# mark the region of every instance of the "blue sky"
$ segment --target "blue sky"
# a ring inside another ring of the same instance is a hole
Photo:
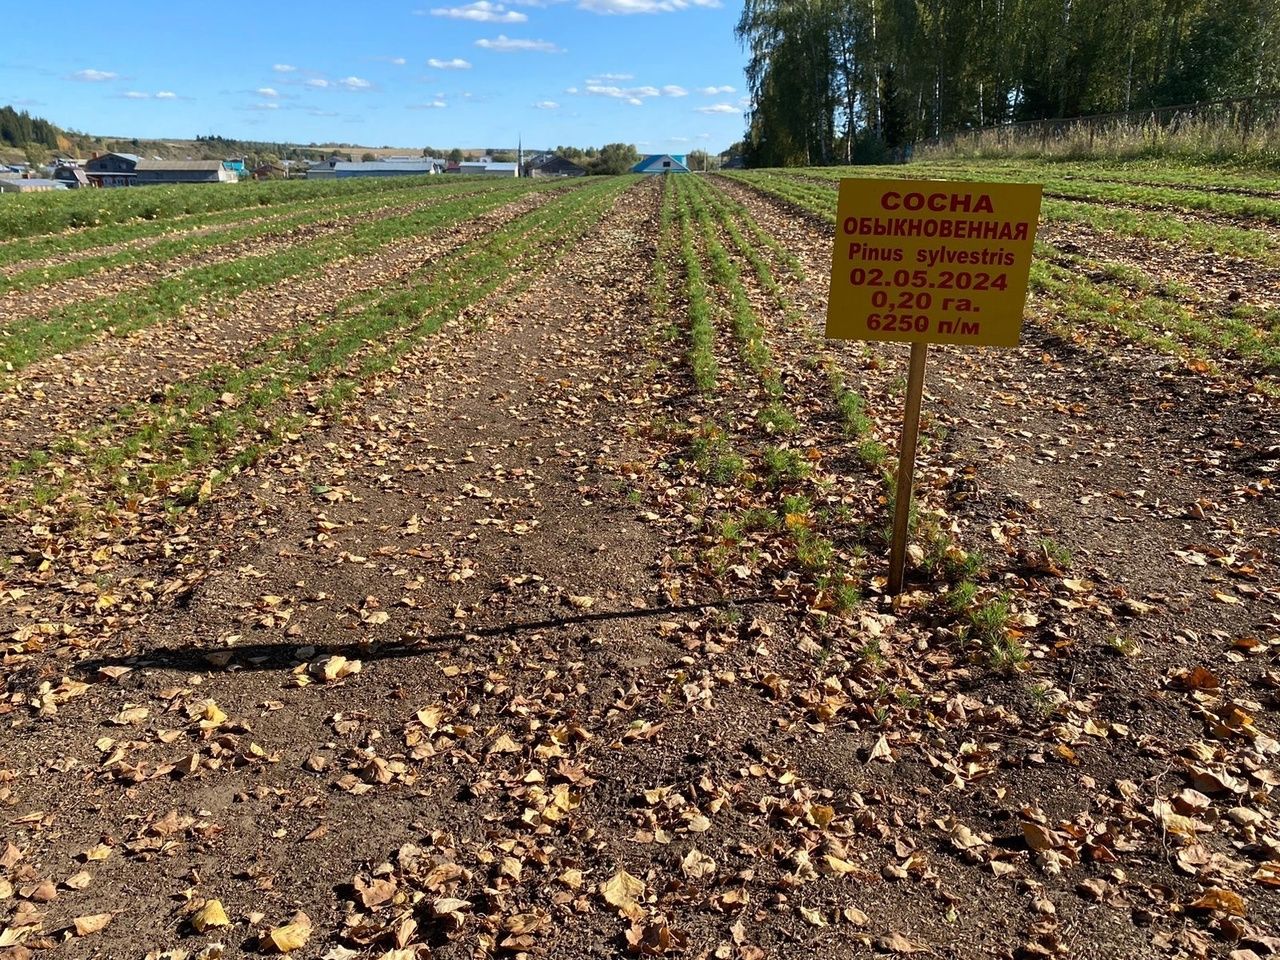
[[[209,133],[266,141],[358,143],[375,146],[492,147],[514,145],[519,134],[528,146],[595,145],[618,141],[636,143],[641,152],[686,152],[699,147],[719,151],[743,136],[745,57],[732,34],[741,7],[718,0],[400,0],[379,3],[285,2],[215,5],[133,0],[115,8],[73,0],[62,5],[22,4],[7,10],[0,40],[0,104],[11,103],[64,127],[99,135],[181,139]]]

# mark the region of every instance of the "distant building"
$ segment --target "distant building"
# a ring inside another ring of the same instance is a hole
[[[549,158],[538,158],[542,161],[536,164],[531,162],[526,168],[526,176],[533,177],[577,177],[584,176],[587,172],[585,168],[563,157],[554,156]]]
[[[272,161],[274,162],[260,164],[253,170],[252,175],[255,180],[283,179],[288,177],[289,173],[288,167],[282,161]]]
[[[32,179],[0,179],[0,193],[21,193],[42,192],[67,189],[67,184],[58,180],[34,178]]]
[[[62,182],[69,189],[89,188],[91,185],[84,169],[76,166],[60,165],[53,170],[52,179]]]
[[[312,165],[307,172],[307,179],[340,179],[361,177],[418,176],[443,173],[447,164],[445,160],[438,158],[416,158],[408,161],[394,160],[365,161],[359,162],[331,159]]]
[[[225,159],[221,162],[225,168],[239,175],[243,175],[246,170],[246,166],[244,158],[233,158],[231,159]]]
[[[125,187],[134,185],[136,178],[136,168],[141,159],[137,155],[113,152],[95,156],[86,162],[84,169],[91,184],[100,187]]]
[[[136,182],[138,186],[186,183],[233,183],[238,181],[238,175],[225,167],[221,160],[187,160],[181,161],[159,160],[141,160],[135,165]]]
[[[462,175],[501,177],[519,177],[519,164],[515,162],[502,162],[478,161],[460,163],[458,171]]]
[[[686,162],[686,155],[676,155],[664,154],[662,155],[647,155],[633,167],[631,172],[649,174],[690,172]]]

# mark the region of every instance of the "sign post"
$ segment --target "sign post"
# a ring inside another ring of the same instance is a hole
[[[1017,346],[1019,340],[1042,189],[1040,185],[911,180],[841,179],[826,334],[827,338],[906,342],[912,345],[897,476],[888,586],[889,594],[899,594],[903,586],[916,453],[928,343],[968,346]]]

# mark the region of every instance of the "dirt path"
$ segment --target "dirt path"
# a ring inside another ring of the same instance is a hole
[[[13,458],[77,429],[77,425],[102,422],[113,409],[141,401],[217,362],[232,362],[257,343],[307,320],[319,321],[349,297],[390,287],[500,225],[552,200],[554,191],[526,195],[444,230],[391,243],[367,257],[350,257],[337,261],[312,277],[294,278],[250,291],[224,304],[203,304],[195,310],[185,310],[174,321],[140,330],[125,337],[101,337],[72,352],[26,367],[14,380],[10,390],[0,396],[0,451]]]
[[[654,622],[627,616],[655,603],[653,526],[606,491],[595,492],[598,458],[621,457],[618,393],[631,368],[652,198],[638,190],[594,235],[590,256],[531,289],[475,335],[454,327],[414,359],[400,385],[306,448],[291,450],[225,499],[208,531],[218,541],[235,528],[236,544],[182,609],[140,624],[100,651],[109,659],[132,647],[144,656],[131,671],[41,719],[22,709],[0,752],[0,768],[25,769],[52,748],[75,761],[50,780],[5,789],[12,821],[38,810],[60,829],[48,834],[36,819],[0,829],[21,851],[22,866],[61,880],[77,871],[76,847],[109,833],[116,848],[106,860],[89,863],[94,883],[40,908],[39,929],[51,933],[123,886],[140,892],[96,942],[101,953],[199,944],[171,896],[202,874],[211,881],[201,896],[220,897],[241,928],[220,932],[236,955],[250,930],[242,918],[261,912],[272,926],[304,907],[327,942],[343,927],[345,912],[333,888],[391,858],[416,874],[399,879],[407,891],[447,851],[467,868],[423,889],[435,900],[445,888],[469,897],[485,878],[487,857],[559,845],[589,845],[591,780],[574,770],[583,742],[570,733],[557,750],[549,733],[603,718],[614,700],[611,685],[649,655]],[[504,732],[521,741],[542,728],[526,759],[546,772],[548,799],[570,788],[575,798],[559,823],[531,787],[497,790],[526,760],[506,752]],[[290,667],[300,647],[307,662],[339,649],[364,661],[364,672],[336,685],[296,686]],[[523,908],[550,909],[548,866],[531,865],[524,883],[499,879],[494,921]],[[150,716],[117,729],[124,756],[101,755],[93,746],[128,702],[145,704]],[[212,698],[230,717],[204,732],[187,724],[185,710]],[[423,930],[446,957],[470,954],[446,944],[452,922],[442,915]],[[168,759],[195,753],[199,770],[180,781],[155,771]],[[161,835],[181,857],[157,856],[148,840]],[[477,797],[480,807],[450,809],[460,792]],[[546,810],[523,827],[519,814],[529,803]],[[414,715],[435,705],[442,714],[425,727]],[[104,806],[85,790],[109,793]],[[624,736],[628,717],[612,723]]]

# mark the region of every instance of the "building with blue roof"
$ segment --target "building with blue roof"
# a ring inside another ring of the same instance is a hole
[[[690,172],[686,160],[687,155],[661,154],[663,155],[648,155],[642,158],[632,169],[632,173],[652,174]]]

